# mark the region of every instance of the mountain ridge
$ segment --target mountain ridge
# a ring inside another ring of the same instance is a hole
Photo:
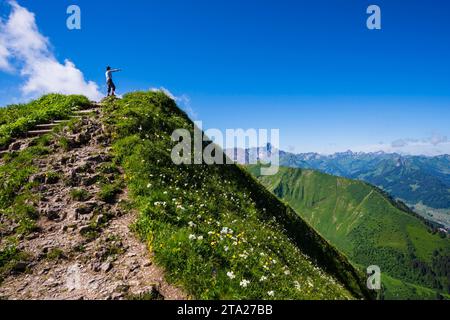
[[[105,256],[88,255],[83,257],[83,248],[90,248],[113,225],[116,218],[108,212],[109,202],[116,203],[125,191],[128,199],[118,204],[124,213],[136,212],[136,220],[130,227],[130,237],[136,234],[151,254],[151,266],[163,267],[166,281],[185,290],[189,297],[200,299],[374,299],[374,294],[367,289],[363,274],[350,263],[346,257],[324,239],[288,206],[281,202],[241,168],[235,165],[175,165],[171,160],[171,151],[175,143],[171,137],[173,130],[182,128],[193,132],[193,123],[171,98],[160,92],[135,92],[124,95],[122,99],[108,98],[101,103],[101,113],[74,116],[74,107],[81,105],[89,108],[89,102],[83,97],[50,95],[18,108],[6,108],[0,115],[12,115],[0,128],[0,139],[7,149],[0,162],[0,181],[9,187],[0,194],[0,275],[3,279],[0,291],[13,298],[21,294],[11,286],[28,273],[32,275],[36,290],[48,290],[46,286],[55,286],[54,297],[60,297],[64,289],[62,282],[46,283],[47,273],[57,272],[57,280],[69,277],[68,270],[55,270],[55,261],[78,263],[82,270],[91,270],[96,276],[120,268],[113,257],[127,261],[133,257],[125,255],[118,239],[106,240]],[[108,156],[105,164],[91,166],[90,162],[106,158],[100,154],[91,154],[84,164],[61,158],[53,171],[49,166],[54,155],[67,153],[80,154],[84,144],[103,143]],[[47,238],[55,228],[65,233],[67,239],[79,239],[83,245],[69,250],[65,248],[36,248],[31,244]],[[82,207],[73,212],[64,206],[43,206],[56,188],[69,191],[57,202],[76,199]],[[57,127],[39,137],[22,138],[34,126],[67,119]],[[112,298],[123,299],[133,297],[134,290],[125,277]],[[150,292],[142,292],[136,298],[155,298],[155,286]],[[83,292],[76,289],[63,296],[70,300]],[[57,228],[62,223],[68,223],[67,228]],[[105,264],[99,267],[94,258]],[[98,136],[91,136],[95,132],[103,132]],[[65,170],[72,165],[74,170]],[[45,297],[38,294],[34,298]]]

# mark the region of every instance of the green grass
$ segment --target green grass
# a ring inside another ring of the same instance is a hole
[[[45,174],[45,182],[48,184],[54,184],[58,182],[61,178],[61,175],[59,173],[52,171],[50,171]]]
[[[116,164],[108,162],[106,163],[101,164],[100,168],[100,172],[103,174],[118,174],[120,173],[119,169]]]
[[[52,120],[59,119],[67,119],[72,113],[72,108],[79,106],[85,106],[89,104],[89,100],[85,97],[76,95],[68,96],[57,94],[49,94],[28,104],[8,106],[0,109],[0,148],[5,148],[11,143],[12,139],[20,136],[38,124],[46,123]]]
[[[49,260],[54,261],[58,260],[63,259],[65,258],[65,254],[63,250],[59,248],[53,248],[46,254],[46,258]]]
[[[36,140],[33,146],[19,152],[11,153],[4,157],[4,163],[0,168],[0,179],[2,187],[0,190],[0,215],[5,216],[11,221],[19,225],[14,233],[25,235],[37,230],[35,222],[38,217],[38,213],[35,208],[40,196],[32,190],[39,183],[30,180],[31,176],[38,172],[38,168],[34,165],[34,160],[40,157],[46,156],[49,152],[47,146],[49,138],[44,136]]]
[[[104,103],[105,121],[114,139],[114,162],[123,168],[125,182],[129,190],[134,208],[140,212],[139,218],[133,229],[146,241],[155,255],[156,262],[166,268],[169,280],[184,287],[194,297],[200,299],[345,299],[355,297],[372,297],[365,288],[365,282],[360,273],[349,264],[347,259],[325,241],[291,209],[282,203],[242,169],[234,165],[174,165],[170,157],[172,147],[176,144],[170,139],[174,129],[183,128],[193,132],[192,123],[170,98],[161,93],[147,92],[137,92],[123,96],[123,100],[109,99]]]
[[[402,300],[406,299],[411,300],[431,300],[438,299],[438,295],[437,291],[424,287],[406,282],[396,279],[385,274],[382,275],[383,291],[383,298],[387,300]],[[441,292],[442,297],[446,299],[450,299],[450,295]]]
[[[400,281],[395,283],[408,283],[445,293],[449,286],[447,275],[448,271],[448,260],[450,256],[450,242],[448,238],[442,238],[432,233],[428,226],[411,213],[401,210],[401,205],[394,203],[379,190],[363,182],[340,178],[309,170],[281,168],[277,175],[258,178],[268,189],[288,203],[321,234],[345,253],[352,261],[363,269],[370,265],[379,265],[383,273]],[[257,176],[258,166],[249,166],[248,170]],[[397,294],[412,292],[411,290],[398,290]],[[390,292],[394,286],[395,282],[391,281]],[[423,297],[431,297],[428,293]]]
[[[65,151],[69,151],[70,149],[69,140],[65,137],[60,137],[59,142],[59,146]]]
[[[86,201],[90,199],[91,197],[91,196],[87,190],[75,188],[70,191],[71,198],[76,201]]]
[[[7,240],[0,248],[0,284],[2,283],[7,274],[11,272],[15,267],[18,262],[25,261],[28,259],[28,255],[22,251],[17,248],[17,243],[12,240]]]
[[[116,201],[117,195],[121,193],[123,189],[123,185],[122,181],[118,180],[119,181],[115,181],[112,183],[102,183],[100,187],[100,191],[98,192],[97,197],[102,201],[109,203],[113,203]]]
[[[106,240],[103,246],[102,255],[100,260],[105,261],[109,259],[116,260],[117,257],[125,252],[125,249],[123,248],[122,241],[119,236],[110,235]]]

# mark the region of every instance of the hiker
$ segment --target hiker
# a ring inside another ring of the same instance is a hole
[[[107,96],[115,96],[115,92],[116,88],[114,83],[112,79],[112,73],[121,71],[121,69],[111,69],[111,67],[109,65],[106,69],[106,73],[105,73],[107,84],[108,89],[108,93]]]

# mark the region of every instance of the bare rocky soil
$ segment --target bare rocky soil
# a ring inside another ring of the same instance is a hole
[[[111,201],[105,202],[99,200],[100,187],[98,181],[105,178],[110,180],[112,185],[119,174],[105,173],[99,169],[110,162],[110,142],[100,121],[101,112],[99,108],[96,113],[83,115],[71,129],[66,128],[58,134],[64,137],[68,147],[64,149],[56,142],[62,137],[56,137],[51,144],[52,151],[49,156],[34,160],[41,173],[32,176],[33,181],[39,182],[35,192],[41,196],[38,204],[39,218],[37,222],[39,231],[24,237],[20,243],[20,249],[28,253],[29,259],[17,265],[14,271],[0,285],[0,298],[13,299],[148,299],[186,299],[187,295],[179,288],[165,282],[163,269],[152,263],[152,256],[145,244],[138,240],[130,228],[136,217],[134,212],[127,209],[128,199],[126,188]],[[29,138],[18,141],[13,148],[19,150],[25,148],[33,140]],[[85,189],[84,199],[74,200],[73,189]]]

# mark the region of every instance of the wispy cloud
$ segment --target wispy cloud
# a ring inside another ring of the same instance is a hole
[[[391,143],[391,147],[394,148],[402,148],[409,145],[409,144],[418,142],[420,140],[412,139],[399,139],[397,140],[396,140]]]
[[[11,13],[6,21],[0,21],[0,70],[16,73],[24,79],[24,83],[21,88],[25,97],[35,97],[46,93],[81,94],[85,95],[93,100],[97,100],[101,99],[102,95],[99,91],[98,86],[95,82],[85,80],[82,72],[76,67],[74,63],[67,59],[62,64],[57,60],[50,48],[50,40],[39,32],[34,14],[18,4],[16,1],[9,1],[11,8]]]
[[[415,138],[408,138],[398,139],[390,143],[382,143],[371,145],[354,148],[353,151],[372,152],[380,151],[389,152],[393,152],[402,154],[421,155],[434,156],[444,154],[450,154],[450,141],[447,136],[436,134],[431,135],[431,136],[419,139]]]
[[[448,138],[447,136],[443,136],[438,134],[434,134],[429,138],[425,141],[430,143],[435,146],[436,146],[440,144],[444,144],[449,142]]]
[[[161,88],[152,88],[149,90],[154,92],[159,91],[163,92],[177,103],[193,120],[197,120],[197,114],[194,110],[191,105],[191,100],[189,96],[185,94],[179,96],[175,95],[169,90],[163,87],[159,87]]]
[[[396,140],[391,143],[392,148],[401,148],[409,146],[415,146],[413,145],[420,146],[438,146],[438,145],[447,143],[449,141],[447,137],[439,134],[434,134],[429,137],[428,137],[421,139],[415,139],[409,138]]]

